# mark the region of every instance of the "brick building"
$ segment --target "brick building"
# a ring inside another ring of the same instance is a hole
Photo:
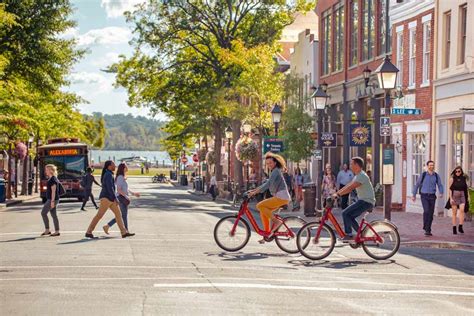
[[[432,140],[431,120],[432,116],[433,71],[434,39],[433,32],[435,25],[434,0],[405,0],[399,3],[392,5],[390,13],[392,25],[392,61],[400,71],[398,77],[397,85],[403,96],[393,101],[393,108],[414,108],[422,110],[420,115],[392,115],[392,141],[395,146],[395,181],[393,188],[392,202],[401,204],[406,211],[423,213],[420,198],[414,204],[410,198],[412,194],[412,189],[418,178],[425,169],[426,162],[433,158],[430,156]]]
[[[321,125],[323,132],[338,132],[338,148],[323,148],[323,165],[330,162],[334,173],[338,173],[341,163],[349,161],[350,157],[358,155],[365,158],[374,184],[379,183],[380,179],[379,161],[381,138],[379,134],[380,115],[384,102],[383,97],[384,91],[378,88],[375,74],[366,82],[363,75],[364,68],[374,71],[382,62],[386,54],[391,55],[390,40],[387,53],[385,40],[387,28],[385,24],[386,0],[319,0],[316,9],[316,13],[320,19],[319,35],[320,47],[320,81],[328,84],[327,93],[330,97]],[[360,134],[361,138],[355,141],[354,137],[356,129]]]

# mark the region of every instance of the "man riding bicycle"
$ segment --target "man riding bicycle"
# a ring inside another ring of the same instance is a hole
[[[372,209],[375,205],[375,193],[370,179],[364,170],[364,160],[359,157],[353,157],[351,160],[350,167],[355,176],[352,181],[333,195],[334,199],[350,193],[355,189],[357,191],[358,199],[356,202],[344,209],[342,215],[344,223],[344,228],[346,236],[343,238],[343,242],[349,242],[354,239],[352,233],[352,227],[357,232],[359,225],[356,218],[366,211]]]
[[[291,200],[286,183],[281,172],[286,168],[286,164],[284,158],[276,154],[270,152],[266,154],[265,159],[267,167],[271,170],[271,174],[269,180],[265,182],[260,186],[253,190],[249,191],[248,195],[251,197],[261,192],[265,192],[268,188],[273,196],[260,202],[256,206],[260,213],[261,218],[265,231],[270,233],[267,237],[272,236],[276,229],[279,227],[280,221],[273,217],[272,213],[279,208],[287,204]],[[270,232],[270,220],[273,224],[273,228]],[[265,238],[259,241],[259,243],[265,243]]]

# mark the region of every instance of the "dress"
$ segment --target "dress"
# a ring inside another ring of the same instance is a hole
[[[329,197],[337,191],[336,186],[336,180],[333,174],[329,174],[331,175],[324,175],[323,179],[322,192],[323,200],[324,200]]]

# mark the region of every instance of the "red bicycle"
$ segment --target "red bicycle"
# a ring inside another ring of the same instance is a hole
[[[311,222],[302,227],[297,236],[297,246],[301,254],[307,258],[313,260],[320,260],[327,257],[333,251],[336,240],[334,230],[325,222],[330,221],[333,225],[340,238],[344,238],[346,235],[340,226],[336,218],[332,213],[332,208],[335,201],[329,197],[326,201],[325,211],[320,222]],[[354,240],[349,244],[354,250],[361,246],[368,256],[376,260],[384,260],[393,256],[398,250],[400,246],[400,237],[396,226],[388,220],[376,220],[369,223],[365,218],[372,210],[365,212]]]
[[[243,201],[237,214],[224,217],[217,222],[214,229],[214,239],[219,247],[226,251],[233,252],[240,250],[248,243],[251,234],[250,227],[244,216],[247,217],[254,230],[258,235],[263,236],[266,241],[270,242],[274,240],[280,249],[288,253],[293,254],[298,253],[298,249],[296,245],[296,236],[301,227],[307,222],[296,216],[282,217],[276,214],[273,215],[281,222],[273,234],[269,231],[262,230],[257,223],[252,213],[248,207],[248,204],[250,199],[247,194],[244,194]]]

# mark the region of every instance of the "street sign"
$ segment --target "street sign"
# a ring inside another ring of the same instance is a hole
[[[381,144],[382,167],[382,184],[385,185],[393,185],[394,183],[394,158],[395,154],[394,145],[392,144]]]
[[[283,142],[283,140],[278,138],[270,137],[264,139],[263,150],[263,154],[265,154],[270,151],[274,153],[279,153],[284,151]]]
[[[322,160],[322,150],[318,149],[317,149],[313,151],[313,156],[315,160]]]
[[[381,127],[380,130],[380,136],[390,136],[391,134],[391,128],[389,127]]]
[[[337,147],[337,133],[326,132],[322,132],[319,139],[319,143],[321,147],[327,147],[332,148]]]
[[[380,117],[380,124],[381,128],[386,127],[390,127],[390,117]]]
[[[391,110],[391,114],[394,115],[421,115],[422,112],[421,109],[411,108],[392,108]]]

